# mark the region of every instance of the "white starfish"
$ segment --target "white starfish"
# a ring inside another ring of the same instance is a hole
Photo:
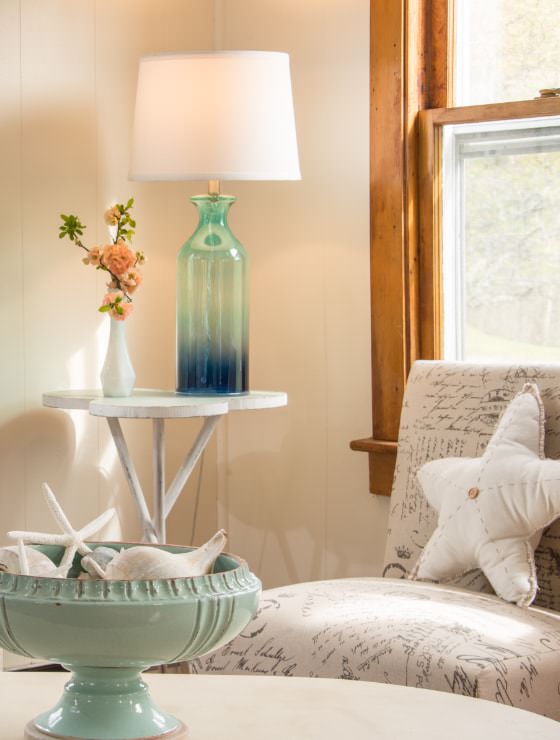
[[[19,539],[17,543],[18,550],[18,554],[20,566],[20,573],[23,575],[29,575],[29,566],[27,556],[24,545],[23,540]]]
[[[47,483],[43,483],[43,489],[48,507],[63,533],[64,534],[55,534],[27,531],[8,531],[8,537],[22,543],[35,544],[58,545],[65,547],[65,551],[58,570],[68,572],[72,564],[76,551],[85,556],[93,551],[85,544],[85,540],[93,537],[111,520],[115,513],[115,509],[111,507],[79,530],[75,530],[72,526]]]

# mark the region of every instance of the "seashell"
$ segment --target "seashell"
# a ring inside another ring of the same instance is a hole
[[[115,549],[103,546],[98,547],[92,552],[81,559],[81,566],[92,578],[104,578],[104,572],[108,564],[119,552]]]
[[[221,529],[206,543],[197,549],[186,553],[173,554],[158,548],[146,546],[138,546],[121,550],[108,564],[105,570],[104,578],[109,580],[131,580],[194,577],[209,573],[216,559],[223,550],[227,540],[226,532]]]
[[[26,564],[24,563],[22,567],[18,546],[11,546],[0,548],[0,572],[8,572],[16,574],[22,574],[40,577],[64,577],[68,569],[67,567],[62,568],[57,566],[43,553],[31,547],[25,547],[24,549]]]

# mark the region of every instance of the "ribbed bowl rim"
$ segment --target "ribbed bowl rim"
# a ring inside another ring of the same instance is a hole
[[[0,598],[24,597],[42,601],[55,601],[73,603],[78,601],[123,603],[162,602],[205,596],[233,595],[253,589],[260,581],[250,570],[246,561],[239,556],[229,552],[224,552],[220,554],[231,559],[238,565],[234,568],[200,576],[170,578],[122,580],[81,580],[77,578],[55,578],[51,577],[14,574],[6,571],[0,573]],[[181,545],[111,541],[109,542],[90,542],[86,544],[101,546],[145,546],[175,549],[186,551],[193,548]]]

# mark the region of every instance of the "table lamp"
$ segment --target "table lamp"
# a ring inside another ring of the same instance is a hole
[[[199,225],[179,252],[177,270],[177,392],[196,395],[240,394],[249,391],[248,364],[248,265],[245,250],[229,229],[227,213],[235,197],[220,194],[220,180],[294,180],[300,177],[288,55],[280,52],[241,51],[216,51],[145,56],[140,60],[132,141],[130,178],[134,180],[208,180],[208,193],[191,199],[198,210]]]

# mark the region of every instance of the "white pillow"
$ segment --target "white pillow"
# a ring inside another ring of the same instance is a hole
[[[544,458],[544,411],[537,385],[527,384],[506,409],[481,458],[448,458],[431,461],[420,468],[417,475],[427,500],[439,513],[438,524],[410,576],[414,579],[449,580],[476,568],[481,568],[497,594],[504,599],[525,607],[534,600],[537,590],[534,553],[543,529],[560,515],[560,462]]]

